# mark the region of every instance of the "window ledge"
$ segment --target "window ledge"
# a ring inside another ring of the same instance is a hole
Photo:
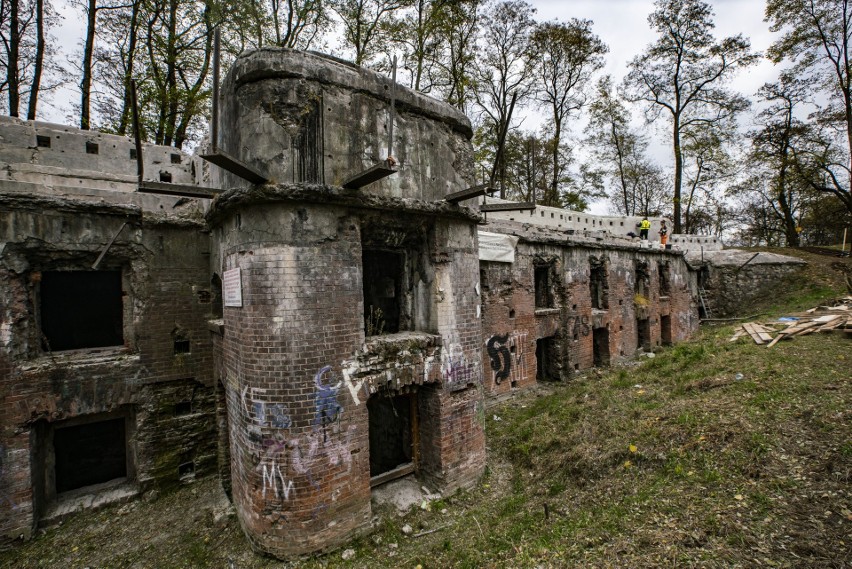
[[[369,336],[365,340],[364,352],[368,353],[385,352],[389,349],[424,349],[440,347],[442,342],[441,336],[424,332],[410,331],[397,332],[399,333]]]
[[[535,308],[535,316],[544,316],[556,314],[560,313],[560,308]]]
[[[85,366],[109,363],[139,363],[140,357],[138,353],[134,353],[124,346],[62,351],[42,354],[20,367],[23,371],[27,371],[56,365]]]

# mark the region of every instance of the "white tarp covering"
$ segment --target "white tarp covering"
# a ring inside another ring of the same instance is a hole
[[[478,231],[479,245],[479,261],[491,261],[513,263],[515,255],[515,249],[518,241],[518,237],[488,232],[482,231]]]

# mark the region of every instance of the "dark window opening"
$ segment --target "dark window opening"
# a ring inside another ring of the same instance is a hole
[[[365,335],[370,336],[395,333],[400,331],[400,298],[403,263],[403,258],[401,254],[378,250],[364,250],[362,259],[363,265],[364,307]]]
[[[36,137],[37,147],[47,148],[51,148],[51,139],[49,136],[37,135]]]
[[[516,312],[514,309],[510,309],[509,312],[509,317],[510,319],[514,319],[516,316]]]
[[[187,462],[179,465],[178,470],[178,475],[180,479],[189,478],[194,477],[195,471],[195,462]]]
[[[218,274],[214,273],[211,279],[212,298],[211,305],[211,313],[214,318],[222,318],[224,313],[223,308],[223,302],[222,291],[223,287],[221,278]]]
[[[592,257],[590,260],[590,290],[592,306],[593,309],[608,309],[608,283],[606,267],[605,263]]]
[[[538,339],[536,342],[536,363],[537,367],[536,376],[537,381],[557,381],[559,377],[556,371],[555,343],[553,337]]]
[[[174,341],[174,355],[181,354],[186,354],[190,353],[190,341],[186,339],[178,339]]]
[[[137,152],[135,148],[131,148],[129,151],[129,158],[132,160],[136,160],[137,158]]]
[[[550,266],[536,266],[534,272],[535,304],[535,308],[549,308],[553,307],[553,297],[550,284]]]
[[[170,162],[173,164],[181,164],[182,158],[183,157],[179,154],[175,153],[171,153],[170,156]]]
[[[608,366],[610,362],[609,331],[607,328],[595,328],[593,331],[593,349],[594,367],[601,367]]]
[[[651,349],[651,343],[650,324],[649,319],[646,318],[642,319],[637,319],[637,349],[648,351]]]
[[[374,477],[386,473],[413,462],[414,458],[414,450],[413,421],[416,415],[413,409],[414,395],[403,395],[392,397],[373,396],[368,400],[367,405],[369,420],[370,476]]]
[[[159,178],[161,182],[170,183],[172,182],[172,174],[169,172],[162,172],[162,170],[159,174]]]
[[[658,269],[660,293],[660,297],[666,297],[670,296],[670,290],[671,292],[670,284],[669,263],[658,263]]]
[[[175,416],[179,416],[191,414],[192,410],[192,401],[182,401],[175,404],[174,413]]]
[[[55,462],[55,486],[56,494],[127,477],[127,459],[125,429],[125,418],[118,418],[105,421],[96,422],[54,429],[53,442]]]
[[[48,271],[42,273],[40,287],[40,309],[43,350],[54,351],[123,345],[123,312],[121,271]]]
[[[87,155],[88,154],[93,154],[95,155],[99,153],[99,145],[96,143],[89,141],[87,141],[85,146]]]
[[[672,345],[671,316],[661,316],[660,320],[661,330],[661,340],[664,345]]]

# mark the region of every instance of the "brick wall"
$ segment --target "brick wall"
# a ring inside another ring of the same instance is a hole
[[[527,232],[518,225],[495,224],[488,230],[521,236],[513,263],[480,261],[480,276],[483,293],[482,344],[486,386],[489,396],[497,396],[535,383],[537,377],[566,380],[575,372],[633,357],[639,346],[639,320],[647,320],[648,330],[646,349],[687,339],[697,327],[698,321],[688,266],[680,253],[632,246],[607,246],[588,239],[572,239],[564,234],[542,230]],[[601,308],[593,308],[591,280],[593,264],[600,267],[604,277]],[[637,297],[636,278],[638,267],[647,269],[648,278],[642,299]],[[536,291],[536,272],[538,268],[540,281],[547,281],[547,294]],[[667,274],[668,289],[661,291],[660,272]],[[596,336],[598,345],[597,364],[595,354]],[[548,339],[539,345],[537,354],[537,340]]]
[[[55,516],[64,497],[54,495],[51,470],[44,460],[53,428],[123,416],[127,423],[128,493],[167,488],[215,471],[215,425],[213,421],[212,352],[206,325],[211,305],[206,236],[195,223],[143,220],[136,209],[62,200],[22,197],[10,200],[0,218],[2,253],[0,264],[0,328],[4,331],[0,347],[0,405],[3,411],[0,438],[0,485],[6,493],[0,497],[0,533],[5,541],[28,535],[41,518]],[[39,281],[44,271],[89,270],[103,248],[116,235],[115,241],[101,261],[100,269],[118,270],[122,273],[123,346],[47,353],[41,343],[39,321]],[[188,342],[175,354],[176,335]]]
[[[325,204],[276,201],[213,212],[219,220],[213,237],[222,246],[213,257],[217,272],[240,268],[242,306],[225,306],[221,357],[229,430],[232,495],[242,525],[256,549],[284,557],[333,548],[370,527],[370,464],[368,399],[403,393],[415,395],[418,413],[416,468],[421,480],[447,492],[476,480],[484,467],[484,436],[476,414],[481,378],[477,282],[478,267],[472,223],[428,218],[411,211],[386,214]],[[397,251],[406,264],[398,278],[399,304],[406,304],[399,334],[365,337],[363,247]]]

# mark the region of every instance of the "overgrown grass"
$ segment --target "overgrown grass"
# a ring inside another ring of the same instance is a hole
[[[489,450],[488,472],[476,487],[433,503],[429,511],[417,509],[403,518],[382,514],[373,534],[349,544],[356,554],[345,562],[338,552],[294,564],[300,567],[567,567],[754,566],[839,567],[852,565],[852,358],[849,340],[836,333],[802,336],[767,349],[746,339],[730,343],[733,326],[704,328],[695,340],[662,350],[641,364],[585,374],[566,384],[549,384],[490,409],[483,415]],[[249,568],[282,567],[280,563],[253,554],[233,517],[219,529],[208,514],[196,511],[188,488],[173,497],[135,506],[141,521],[132,522],[135,513],[119,516],[114,508],[80,517],[15,551],[0,554],[0,565],[7,567],[229,567]],[[829,293],[807,281],[785,293],[778,315],[814,306],[843,292],[829,286]],[[165,524],[180,526],[160,544],[123,553],[118,535],[129,541],[155,532]],[[214,488],[215,482],[202,482],[197,488]],[[403,533],[404,524],[413,526],[413,534]],[[102,550],[115,547],[112,557]],[[192,512],[191,523],[180,524]]]

